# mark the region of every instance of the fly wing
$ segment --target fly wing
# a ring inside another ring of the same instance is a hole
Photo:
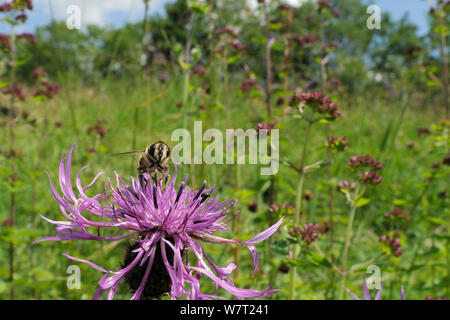
[[[145,151],[130,151],[129,152],[117,153],[111,155],[113,156],[128,155],[140,155]]]

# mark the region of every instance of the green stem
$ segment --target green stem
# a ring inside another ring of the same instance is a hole
[[[11,94],[10,107],[10,126],[9,130],[10,134],[10,150],[12,150],[13,154],[11,158],[11,182],[10,205],[10,225],[13,230],[15,222],[16,200],[14,187],[15,185],[14,181],[16,173],[15,154],[15,109],[14,111],[15,99],[14,94]],[[16,84],[16,56],[15,33],[15,29],[13,25],[10,39],[11,51],[11,61],[10,86],[15,88]],[[10,299],[14,300],[15,296],[14,279],[14,245],[11,241],[9,244],[9,269],[10,291]]]
[[[356,210],[356,205],[352,204],[348,223],[347,228],[344,247],[342,262],[342,265],[341,269],[344,273],[342,276],[340,284],[339,293],[338,299],[340,300],[344,299],[343,298],[346,276],[345,271],[346,273],[348,254],[349,250],[353,224],[355,216]]]
[[[298,225],[300,221],[300,217],[303,192],[304,183],[305,177],[304,166],[306,155],[309,138],[312,124],[312,122],[308,121],[308,125],[306,130],[304,143],[302,152],[301,157],[299,171],[299,178],[297,190],[295,206],[294,223],[296,225]],[[293,266],[290,271],[290,287],[289,296],[290,300],[295,300],[295,289],[296,273],[297,271],[295,266]],[[295,243],[292,248],[292,260],[295,260],[297,256],[300,252],[300,247]]]

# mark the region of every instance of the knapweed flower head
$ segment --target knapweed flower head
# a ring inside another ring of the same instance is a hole
[[[319,114],[320,118],[330,121],[337,119],[341,114],[339,109],[337,105],[330,100],[323,92],[319,91],[320,92],[310,92],[303,94],[298,94],[296,93],[290,97],[289,105],[294,106],[298,105],[300,113],[305,114],[305,110],[306,108],[310,109],[313,113]],[[307,119],[311,121],[318,119]]]
[[[339,137],[333,136],[328,138],[328,148],[329,148],[334,152],[338,152],[347,150],[348,148],[349,143],[350,143],[345,136],[343,137]]]
[[[401,257],[403,253],[399,239],[391,237],[385,235],[381,235],[383,236],[380,236],[379,241],[386,244],[390,249],[393,255],[397,257]]]
[[[85,192],[92,186],[102,173],[95,176],[92,182],[85,186],[81,184],[80,174],[84,167],[79,172],[76,179],[77,196],[72,188],[71,175],[71,158],[74,145],[66,156],[61,159],[59,170],[59,179],[62,195],[57,192],[50,178],[51,193],[59,205],[65,221],[55,221],[40,215],[43,219],[56,226],[57,236],[46,237],[37,241],[85,240],[114,241],[131,238],[131,242],[122,268],[118,271],[101,267],[89,261],[64,254],[67,258],[84,263],[105,274],[99,282],[99,287],[93,298],[98,299],[107,291],[107,298],[112,299],[121,281],[127,280],[133,292],[132,299],[149,298],[157,298],[168,292],[173,300],[184,296],[187,299],[203,299],[220,298],[216,293],[220,287],[238,298],[254,298],[265,297],[278,291],[268,288],[261,291],[236,287],[230,275],[237,266],[232,263],[225,267],[216,266],[202,246],[202,242],[245,245],[251,252],[255,272],[258,267],[258,255],[254,244],[266,239],[278,230],[284,218],[246,242],[228,239],[212,234],[217,231],[229,230],[228,225],[238,213],[230,215],[230,211],[236,200],[231,199],[219,202],[219,196],[211,197],[215,187],[207,189],[206,182],[197,190],[191,190],[187,184],[187,176],[178,188],[175,187],[177,169],[172,177],[158,178],[156,173],[154,179],[146,174],[139,180],[132,178],[129,185],[116,173],[114,186],[109,178],[104,187],[104,192],[91,197]],[[212,280],[216,289],[212,295],[201,292],[200,279],[204,276]]]
[[[366,279],[364,276],[363,281],[363,288],[364,298],[362,299],[357,296],[357,295],[347,288],[345,288],[348,293],[356,300],[372,300],[371,297],[367,284]],[[376,294],[373,300],[382,300],[381,294],[382,292],[382,284],[380,284],[380,288],[378,289]],[[406,300],[405,295],[404,287],[402,285],[401,287],[401,292],[400,299],[402,300]]]

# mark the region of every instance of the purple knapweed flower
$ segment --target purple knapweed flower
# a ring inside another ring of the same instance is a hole
[[[347,288],[344,289],[356,300],[372,300],[368,289],[366,281],[366,277],[364,277],[363,281],[363,285],[364,299],[359,298],[357,295]],[[374,299],[373,300],[382,300],[381,296],[382,290],[382,283],[379,288]],[[402,285],[401,287],[401,300],[406,300],[405,295],[404,287]]]
[[[131,178],[131,184],[126,184],[116,172],[115,187],[108,178],[104,192],[91,197],[85,192],[92,186],[102,173],[97,174],[88,186],[82,186],[80,174],[84,167],[79,172],[76,179],[77,195],[73,191],[71,179],[71,158],[74,145],[66,156],[61,159],[59,170],[59,182],[63,195],[58,194],[49,176],[51,193],[59,205],[66,221],[53,221],[41,215],[43,219],[56,226],[56,233],[60,236],[50,236],[37,241],[85,240],[116,241],[128,238],[132,238],[124,264],[120,270],[109,270],[83,259],[64,254],[67,258],[84,263],[104,273],[93,299],[98,299],[107,291],[107,298],[112,299],[121,281],[127,279],[133,292],[132,299],[149,298],[157,298],[168,292],[173,300],[183,296],[187,299],[199,299],[222,298],[216,294],[219,286],[238,298],[258,298],[270,295],[278,291],[267,288],[261,291],[236,287],[230,275],[237,265],[231,263],[223,268],[215,265],[202,246],[202,242],[245,245],[251,252],[255,272],[258,267],[258,255],[254,244],[266,239],[276,232],[283,221],[283,217],[274,225],[247,241],[239,241],[214,235],[215,231],[230,230],[227,226],[238,213],[229,216],[230,210],[235,203],[234,199],[219,202],[219,196],[210,197],[215,187],[207,189],[206,182],[197,190],[191,190],[187,185],[187,176],[178,188],[175,187],[177,169],[172,177],[160,179],[156,175],[152,181],[148,174],[143,175],[148,182]],[[213,294],[207,294],[200,291],[200,279],[204,275],[214,282],[216,290]],[[105,229],[113,232],[103,233]]]

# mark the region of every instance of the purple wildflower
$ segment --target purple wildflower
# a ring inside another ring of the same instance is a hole
[[[337,105],[322,92],[320,91],[318,92],[311,92],[300,94],[295,93],[290,97],[289,104],[290,106],[294,106],[299,104],[299,109],[302,114],[303,110],[306,106],[312,109],[312,111],[321,114],[323,118],[327,120],[332,121],[340,117],[341,113]]]
[[[99,281],[99,287],[93,298],[98,300],[106,290],[108,299],[112,299],[121,281],[128,278],[134,273],[141,275],[138,282],[130,285],[134,293],[131,299],[147,298],[147,291],[154,292],[159,277],[170,279],[167,291],[157,291],[158,297],[170,290],[171,299],[175,299],[183,296],[187,299],[199,299],[222,298],[216,295],[219,286],[238,298],[256,298],[268,296],[278,291],[268,288],[261,291],[239,288],[234,285],[230,275],[237,266],[232,263],[223,268],[215,265],[202,247],[201,242],[237,244],[245,245],[251,251],[255,272],[258,267],[258,255],[254,244],[266,239],[276,232],[283,221],[283,218],[266,230],[247,241],[239,241],[212,235],[216,231],[230,230],[227,226],[238,213],[228,216],[230,209],[236,201],[231,199],[219,203],[219,196],[209,198],[215,187],[206,189],[206,181],[196,192],[187,186],[187,176],[177,190],[175,186],[177,169],[172,177],[166,177],[144,185],[131,177],[131,184],[126,184],[116,172],[116,186],[109,180],[105,185],[103,193],[91,197],[86,194],[86,190],[92,186],[102,173],[97,174],[89,185],[83,187],[80,178],[81,169],[76,178],[77,197],[73,191],[71,179],[71,158],[74,145],[61,160],[59,170],[59,181],[63,195],[58,194],[50,177],[50,189],[67,221],[53,221],[41,215],[43,219],[55,225],[58,236],[50,236],[37,241],[86,240],[115,241],[133,237],[124,265],[119,271],[108,270],[89,261],[64,254],[67,258],[84,263],[105,274]],[[204,275],[214,282],[216,289],[214,295],[200,292],[200,279]],[[118,231],[103,237],[100,231],[106,229]],[[90,213],[96,219],[90,220],[85,216]],[[150,181],[150,177],[147,173],[144,178]],[[195,261],[189,258],[195,255]]]
[[[13,9],[11,3],[5,3],[1,5],[0,6],[0,12],[7,12],[12,10]]]
[[[237,51],[246,51],[248,48],[248,46],[243,44],[236,41],[231,41],[228,43],[231,48]]]
[[[346,151],[350,142],[349,142],[345,136],[341,137],[340,137],[333,136],[328,138],[328,146],[331,150],[335,152],[342,151]]]
[[[196,64],[193,68],[192,71],[193,73],[198,75],[202,77],[203,77],[207,75],[207,72],[205,68],[200,64]]]
[[[246,79],[245,78],[241,84],[240,89],[243,92],[249,92],[251,91],[253,87],[257,85],[257,81],[255,79],[247,78]]]
[[[0,33],[0,49],[9,49],[10,43],[10,37],[8,35]]]
[[[320,40],[321,39],[317,36],[308,34],[302,37],[298,36],[297,35],[293,36],[293,40],[296,41],[299,45],[304,46],[308,45]]]

